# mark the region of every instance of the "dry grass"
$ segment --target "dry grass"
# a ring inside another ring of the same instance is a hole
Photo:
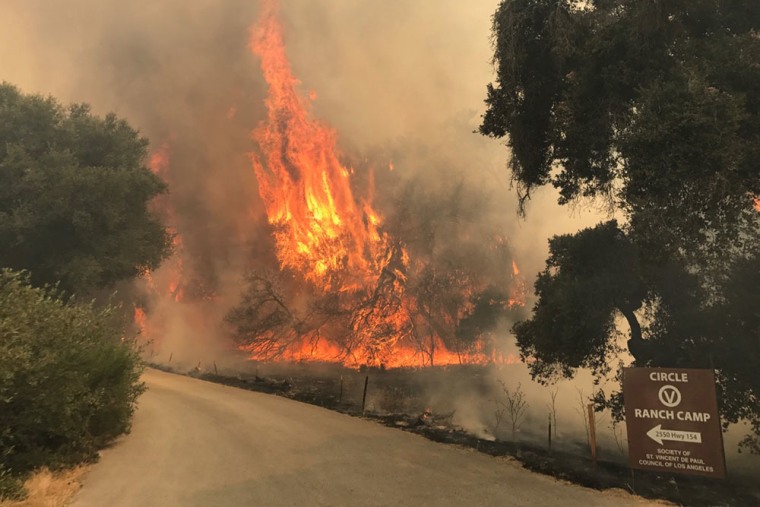
[[[27,499],[20,501],[0,501],[0,507],[64,507],[81,487],[80,479],[89,468],[85,466],[80,466],[75,468],[53,473],[46,469],[37,472],[26,481],[24,486],[28,494]]]

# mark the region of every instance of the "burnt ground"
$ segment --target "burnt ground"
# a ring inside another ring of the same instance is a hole
[[[743,506],[760,505],[760,484],[748,477],[730,476],[724,480],[632,470],[624,463],[600,458],[595,463],[579,449],[559,450],[529,442],[516,442],[497,439],[489,435],[482,439],[452,423],[452,414],[429,409],[414,395],[420,387],[420,377],[435,375],[442,372],[414,370],[371,370],[358,372],[331,366],[299,365],[295,368],[280,369],[270,364],[247,363],[244,367],[234,369],[240,373],[219,372],[215,366],[208,371],[154,364],[149,366],[165,371],[188,375],[204,380],[253,391],[277,395],[374,421],[401,430],[415,433],[436,442],[464,446],[490,455],[511,457],[521,463],[524,468],[594,489],[619,488],[648,499],[661,499],[688,506]],[[478,377],[481,367],[467,367],[454,374]],[[370,380],[365,408],[362,412],[363,383],[368,376]]]

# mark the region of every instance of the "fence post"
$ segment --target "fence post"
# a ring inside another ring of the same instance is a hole
[[[588,404],[589,430],[589,434],[590,440],[589,444],[591,449],[591,456],[595,466],[596,466],[597,456],[596,440],[595,427],[595,420],[594,415],[593,404]]]
[[[363,415],[365,411],[366,401],[367,389],[368,385],[368,381],[369,377],[367,376],[366,375],[365,379],[363,395],[362,402],[362,413]]]

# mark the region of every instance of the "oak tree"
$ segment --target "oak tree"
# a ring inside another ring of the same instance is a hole
[[[481,134],[506,140],[511,152],[510,169],[525,214],[531,192],[548,183],[559,190],[561,205],[584,198],[600,198],[624,220],[551,239],[548,265],[535,282],[537,301],[531,318],[513,327],[523,356],[532,357],[531,372],[542,381],[557,375],[571,376],[577,367],[589,367],[602,376],[619,353],[615,318],[625,319],[629,325],[628,348],[638,366],[715,367],[725,421],[750,420],[760,431],[760,389],[754,373],[760,365],[760,330],[757,326],[760,292],[747,285],[759,268],[760,220],[756,198],[760,193],[760,33],[760,3],[752,0],[587,0],[504,0],[493,17],[496,82],[488,87]]]
[[[123,120],[110,113],[102,118],[94,115],[86,104],[75,104],[65,107],[52,98],[23,94],[11,84],[0,84],[0,267],[29,270],[34,285],[55,284],[68,292],[86,292],[111,285],[117,281],[156,267],[170,252],[171,238],[156,216],[149,210],[148,202],[166,189],[162,181],[145,167],[148,141]]]

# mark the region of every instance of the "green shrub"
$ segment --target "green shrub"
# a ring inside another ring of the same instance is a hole
[[[28,274],[2,270],[0,274],[0,450],[0,467],[18,477],[42,465],[54,468],[92,459],[97,451],[118,435],[129,430],[131,417],[138,397],[144,388],[139,379],[142,367],[137,352],[131,343],[122,339],[120,330],[109,309],[97,310],[90,304],[74,304],[63,300],[56,290],[31,287]]]

